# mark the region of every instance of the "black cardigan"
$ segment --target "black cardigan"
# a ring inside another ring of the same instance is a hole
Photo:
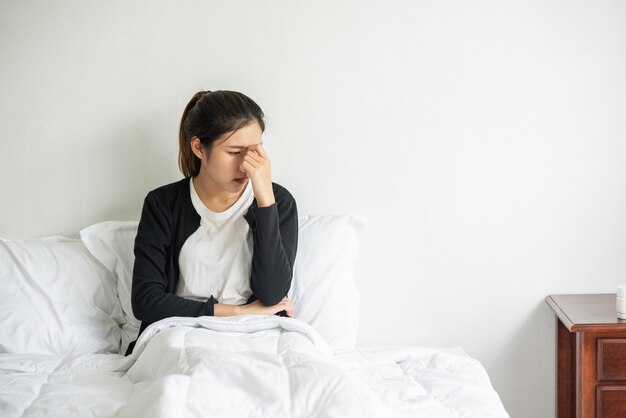
[[[142,321],[139,335],[152,323],[172,316],[195,317],[214,314],[214,304],[218,302],[212,295],[206,303],[176,296],[176,291],[179,275],[179,255],[184,242],[200,227],[200,216],[193,207],[189,189],[189,177],[161,187],[149,192],[145,199],[134,247],[135,258],[133,271],[131,304],[135,317]],[[298,219],[296,203],[291,194],[282,186],[272,182],[276,203],[268,207],[259,208],[255,199],[244,217],[250,226],[253,236],[253,251],[250,282],[252,294],[246,303],[250,303],[258,298],[263,305],[270,306],[279,303],[290,289],[297,246],[298,232]],[[132,353],[135,341],[129,345],[126,355]]]

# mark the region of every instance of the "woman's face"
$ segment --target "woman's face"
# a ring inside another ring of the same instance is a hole
[[[219,190],[227,191],[233,193],[240,193],[249,180],[241,169],[242,158],[247,147],[262,143],[262,130],[258,122],[255,121],[234,132],[228,132],[221,138],[213,142],[211,152],[207,154],[206,149],[202,149],[201,166],[199,176],[203,176],[203,181],[208,181],[209,184]],[[194,153],[198,154],[193,143]]]

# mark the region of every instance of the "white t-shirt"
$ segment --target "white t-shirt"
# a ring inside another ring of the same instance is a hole
[[[250,277],[253,248],[252,233],[244,216],[253,202],[254,196],[251,180],[249,181],[242,195],[231,207],[222,212],[213,212],[204,205],[197,194],[192,180],[190,178],[190,190],[192,203],[201,218],[200,227],[186,240],[181,249],[179,257],[180,276],[176,292],[178,296],[196,300],[205,301],[212,295],[221,303],[236,305],[244,304],[252,293],[250,286]]]

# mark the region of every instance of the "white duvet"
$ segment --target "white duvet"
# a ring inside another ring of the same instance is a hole
[[[251,315],[235,317],[170,318],[151,325],[142,335],[131,356],[111,355],[86,355],[66,358],[42,355],[0,354],[0,417],[351,417],[390,417],[473,418],[508,417],[482,366],[459,349],[449,350],[413,347],[363,347],[335,355],[316,331],[303,321],[285,317]]]

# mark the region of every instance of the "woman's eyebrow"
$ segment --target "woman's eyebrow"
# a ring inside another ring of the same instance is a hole
[[[243,149],[247,148],[246,146],[236,145],[226,145],[226,147],[230,148]],[[259,144],[251,144],[254,145],[261,145],[264,143],[260,142]]]

